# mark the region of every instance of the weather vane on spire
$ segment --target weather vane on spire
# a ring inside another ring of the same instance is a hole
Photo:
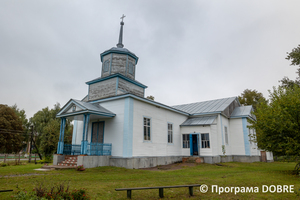
[[[122,44],[123,34],[123,26],[124,24],[123,19],[127,16],[124,15],[124,13],[120,19],[122,19],[122,21],[120,23],[121,27],[120,28],[119,41],[117,45],[118,48],[122,48],[125,46]]]

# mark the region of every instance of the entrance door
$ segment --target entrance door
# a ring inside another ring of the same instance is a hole
[[[194,134],[192,136],[192,144],[193,144],[191,148],[193,149],[192,153],[194,153],[191,155],[199,155],[198,148],[198,135]]]
[[[103,143],[104,127],[104,122],[96,122],[92,123],[92,135],[91,142],[94,143]]]

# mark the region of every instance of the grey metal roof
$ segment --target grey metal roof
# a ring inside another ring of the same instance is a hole
[[[126,54],[131,56],[136,59],[136,65],[138,61],[138,57],[133,53],[127,49],[125,48],[112,47],[111,49],[107,50],[100,54],[101,62],[103,61],[103,56],[104,56],[110,53],[115,53]]]
[[[211,125],[217,117],[217,115],[213,115],[211,116],[207,116],[192,118],[187,119],[186,121],[181,124],[181,126],[185,126],[202,125]]]
[[[73,99],[72,100],[74,101],[85,108],[90,111],[94,111],[104,113],[113,114],[115,114],[108,110],[96,103],[90,103],[77,100]]]
[[[246,117],[251,116],[252,106],[250,105],[251,106],[246,106],[236,107],[232,113],[230,117],[232,118],[241,117]]]
[[[112,117],[116,115],[116,114],[110,111],[96,103],[91,103],[80,101],[81,100],[70,99],[57,114],[56,117],[64,117],[69,116],[80,115],[86,113],[91,113],[93,114],[107,116]],[[67,112],[70,107],[75,104],[83,110],[81,110],[73,112]]]
[[[229,97],[231,98],[226,98],[213,100],[201,102],[187,104],[172,106],[172,107],[176,109],[181,110],[190,114],[200,114],[219,113],[225,110],[237,97]]]

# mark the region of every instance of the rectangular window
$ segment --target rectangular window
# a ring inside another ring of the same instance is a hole
[[[149,118],[145,118],[144,116],[144,141],[150,141],[151,139],[151,129],[150,131],[151,127],[151,119]]]
[[[173,124],[169,123],[168,124],[168,143],[173,143]]]
[[[201,148],[210,148],[210,146],[209,133],[205,133],[201,134]]]
[[[224,126],[225,138],[225,144],[229,145],[228,144],[228,131],[226,126]]]
[[[183,135],[182,139],[183,137],[183,148],[190,148],[190,141],[189,134],[183,134],[182,137]]]

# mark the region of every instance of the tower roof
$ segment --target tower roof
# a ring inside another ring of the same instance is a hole
[[[103,62],[103,57],[108,54],[112,53],[125,54],[130,56],[136,60],[136,64],[135,62],[136,65],[138,61],[138,57],[133,53],[128,50],[129,49],[124,48],[123,41],[123,27],[124,23],[123,20],[126,16],[123,14],[122,18],[121,16],[122,21],[120,22],[121,28],[120,26],[119,40],[117,45],[116,46],[118,47],[112,47],[111,49],[107,50],[100,54],[101,62]]]

